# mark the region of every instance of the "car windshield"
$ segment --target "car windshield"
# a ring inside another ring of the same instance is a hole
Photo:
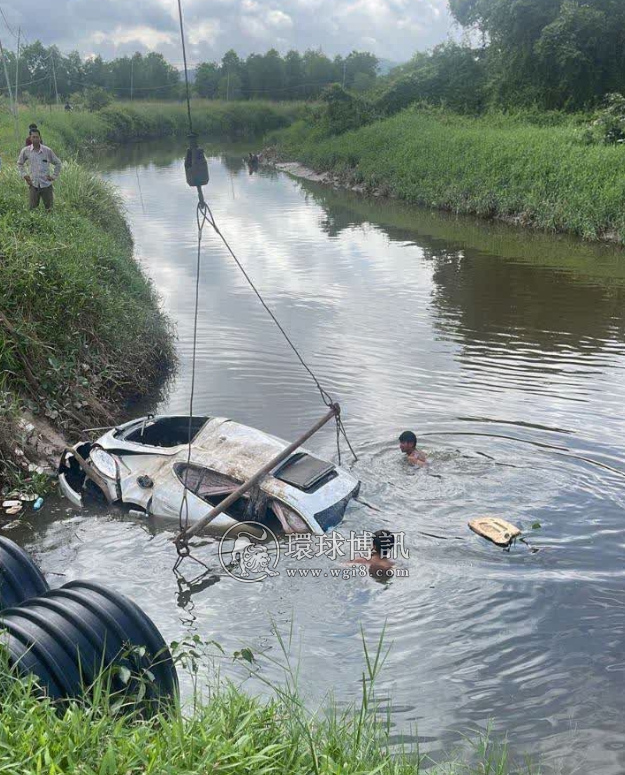
[[[130,442],[151,446],[169,448],[189,443],[189,416],[173,416],[150,419],[144,419],[135,425],[122,429],[115,434],[117,438]],[[195,438],[209,418],[205,417],[192,417],[191,422],[191,442]]]

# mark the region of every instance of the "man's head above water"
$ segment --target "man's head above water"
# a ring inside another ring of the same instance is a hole
[[[384,529],[374,532],[372,539],[372,549],[380,558],[387,558],[391,556],[395,541],[395,536],[391,531]]]
[[[409,454],[415,450],[417,442],[417,438],[415,434],[411,431],[404,431],[399,438],[400,448],[403,453]]]

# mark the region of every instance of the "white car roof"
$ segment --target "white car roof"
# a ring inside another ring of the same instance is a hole
[[[254,428],[223,418],[212,418],[202,428],[196,436],[192,444],[192,456],[194,462],[228,474],[242,481],[246,480],[288,446],[287,442],[283,441]]]
[[[191,461],[194,465],[200,465],[244,482],[289,445],[287,442],[258,430],[225,418],[213,418],[206,423],[193,440]],[[337,468],[337,477],[315,492],[307,493],[269,474],[262,479],[261,488],[266,494],[293,507],[307,518],[347,496],[359,482],[342,469]],[[177,458],[186,462],[186,450]],[[305,448],[301,447],[296,451],[309,453]]]

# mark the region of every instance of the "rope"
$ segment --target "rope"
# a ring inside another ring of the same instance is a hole
[[[302,365],[306,370],[314,382],[320,394],[325,405],[329,407],[335,403],[330,395],[321,385],[318,379],[312,370],[308,365],[287,333],[273,312],[267,304],[247,272],[216,223],[214,216],[208,204],[205,204],[208,221],[222,241],[226,248],[264,308],[280,331]]]
[[[184,27],[182,8],[181,0],[178,0],[178,5],[180,29],[184,66],[187,108],[189,128],[189,133],[192,134],[193,130],[191,110],[190,99],[190,91],[188,73]]]
[[[189,557],[205,567],[204,563],[192,556],[189,545],[184,537],[189,524],[188,501],[188,480],[191,457],[192,434],[196,373],[197,333],[198,329],[201,253],[203,230],[207,220],[206,215],[202,211],[200,202],[198,203],[196,213],[198,229],[195,292],[192,356],[191,389],[190,389],[188,435],[187,465],[184,478],[184,492],[179,513],[179,536],[183,537],[176,544],[178,556],[174,569],[175,571],[183,559]]]
[[[184,492],[179,511],[179,536],[176,542],[178,557],[174,566],[175,571],[185,557],[191,557],[201,564],[204,564],[192,556],[186,537],[189,522],[188,499],[188,480],[191,456],[192,434],[192,427],[194,411],[194,404],[196,369],[198,318],[199,314],[199,296],[201,261],[201,252],[203,229],[206,222],[206,215],[200,210],[203,199],[201,187],[198,187],[199,202],[197,206],[196,215],[198,230],[195,293],[192,357],[192,369],[189,405],[188,440],[187,463],[184,479]],[[178,0],[178,6],[181,41],[183,54],[186,90],[186,97],[189,131],[189,135],[193,135],[193,128],[191,111],[190,96],[183,17],[181,0]]]
[[[329,407],[333,406],[335,402],[331,395],[322,386],[316,375],[306,362],[296,346],[266,302],[242,264],[234,252],[225,236],[217,225],[215,218],[208,204],[205,203],[199,207],[203,210],[205,218],[220,238],[226,248],[264,308],[269,315],[300,362],[314,382],[325,405]],[[339,465],[341,464],[340,435],[344,437],[350,451],[356,462],[358,458],[350,442],[342,419],[339,414],[336,419],[337,429],[337,446]]]

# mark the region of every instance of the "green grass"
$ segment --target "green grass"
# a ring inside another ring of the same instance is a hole
[[[105,406],[113,413],[130,397],[149,391],[173,362],[170,330],[150,284],[132,258],[132,242],[117,195],[98,176],[70,161],[63,171],[54,214],[30,213],[26,208],[26,186],[11,169],[0,172],[0,311],[12,329],[0,320],[0,395],[17,410],[23,404],[59,423],[64,420],[75,426],[81,418],[86,428],[90,422],[106,420]]]
[[[216,679],[202,700],[197,692],[182,706],[177,701],[147,714],[133,709],[131,698],[127,698],[125,712],[118,699],[110,694],[104,677],[97,680],[88,698],[73,701],[61,707],[39,696],[33,678],[18,678],[5,664],[0,670],[0,692],[4,704],[0,727],[0,771],[17,775],[65,775],[204,775],[208,773],[238,775],[420,775],[505,775],[520,771],[511,763],[506,745],[492,744],[486,735],[465,748],[463,757],[438,765],[420,754],[416,746],[390,739],[390,720],[374,696],[374,684],[382,664],[380,647],[376,654],[366,652],[361,701],[341,709],[329,698],[315,713],[305,706],[296,687],[296,673],[285,663],[285,683],[269,686],[266,698],[251,696],[234,683]],[[191,674],[197,687],[197,665]],[[255,674],[262,677],[262,665]]]
[[[185,137],[188,131],[187,105],[171,102],[127,103],[117,102],[97,113],[79,111],[68,113],[56,109],[51,112],[44,106],[21,110],[24,124],[34,121],[40,128],[46,144],[52,144],[53,140],[64,148],[81,149],[86,146],[114,144],[173,136]],[[257,138],[267,132],[288,126],[302,114],[301,103],[275,103],[266,101],[232,102],[193,100],[192,105],[193,128],[203,140],[215,141]]]
[[[278,134],[278,149],[283,158],[296,159],[319,171],[333,171],[349,182],[413,203],[451,211],[513,220],[520,224],[558,232],[568,232],[589,239],[614,239],[625,243],[625,148],[583,144],[579,117],[538,120],[537,116],[526,117],[493,114],[473,119],[439,111],[410,109],[396,116],[335,137],[324,137],[314,128],[300,121]]]

